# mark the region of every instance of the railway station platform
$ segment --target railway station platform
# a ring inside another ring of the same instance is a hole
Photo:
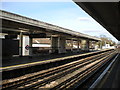
[[[62,54],[64,53],[60,54],[56,53],[52,54],[43,54],[35,56],[25,56],[21,57],[17,56],[18,57],[13,57],[10,59],[11,58],[7,59],[3,59],[2,62],[2,67],[13,66],[14,65],[25,64],[35,62],[48,60],[57,58],[69,56],[74,55],[81,54],[89,52],[87,51],[82,51],[78,52],[70,52],[66,53]],[[92,52],[92,51],[88,51],[90,52]],[[93,52],[95,52],[94,50]]]
[[[119,54],[115,61],[111,67],[107,72],[107,73],[103,78],[100,83],[95,87],[99,89],[100,88],[108,89],[107,88],[113,89],[113,88],[117,89],[120,88],[120,52]]]

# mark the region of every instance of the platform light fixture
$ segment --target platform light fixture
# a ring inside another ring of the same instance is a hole
[[[25,32],[29,31],[29,29],[23,28],[17,28],[21,31],[19,32]]]

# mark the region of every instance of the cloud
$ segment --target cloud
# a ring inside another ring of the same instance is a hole
[[[102,30],[98,29],[86,29],[82,31],[87,32],[89,33],[90,32],[95,32],[106,33],[107,31],[100,29]]]
[[[83,21],[92,21],[92,19],[87,17],[78,17],[78,19],[76,20]]]

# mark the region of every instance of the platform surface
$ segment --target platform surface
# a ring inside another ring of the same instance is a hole
[[[110,70],[108,70],[107,74],[105,75],[105,77],[101,80],[101,82],[99,83],[99,85],[97,85],[97,88],[104,88],[104,89],[109,88],[110,90],[114,88],[117,88],[117,90],[120,90],[120,52],[119,55],[116,60],[110,69]],[[119,89],[118,89],[119,88]]]
[[[74,55],[86,53],[87,52],[82,52],[82,51],[78,53],[76,52],[74,52],[62,54],[46,54],[37,56],[27,57],[29,56],[18,57],[14,57],[10,59],[3,59],[2,62],[2,67],[6,67],[16,65],[25,64],[35,62],[48,60],[58,58],[69,56]]]

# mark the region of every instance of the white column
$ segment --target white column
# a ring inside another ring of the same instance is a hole
[[[52,47],[51,53],[58,53],[58,37],[51,37],[51,49]]]
[[[81,49],[84,50],[85,50],[85,45],[86,41],[85,40],[81,40]]]
[[[86,50],[89,51],[89,40],[86,40]]]
[[[66,43],[66,41],[65,37],[59,37],[58,40],[58,48],[59,46],[58,51],[60,53],[66,53],[66,47],[65,49]]]
[[[98,47],[98,43],[99,42],[95,41],[95,50],[98,50],[99,46]]]
[[[81,41],[82,45],[82,50],[89,51],[89,40],[83,40]]]
[[[22,52],[23,56],[29,55],[29,36],[23,35],[23,54]]]
[[[102,49],[102,41],[98,41],[100,42],[100,49]]]
[[[73,39],[71,39],[71,51],[73,51]]]

